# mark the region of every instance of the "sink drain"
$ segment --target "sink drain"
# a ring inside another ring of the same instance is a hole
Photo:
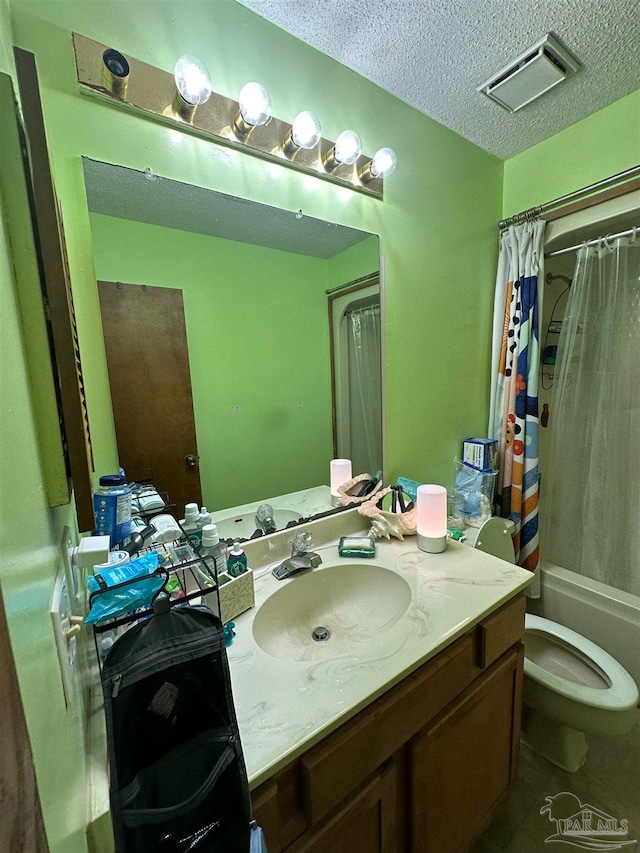
[[[331,636],[330,632],[327,628],[322,626],[317,626],[312,632],[312,637],[314,641],[319,642],[326,642]]]

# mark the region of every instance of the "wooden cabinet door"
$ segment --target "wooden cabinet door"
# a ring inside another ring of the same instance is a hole
[[[513,650],[462,694],[460,698],[413,740],[410,746],[412,789],[412,852],[421,853],[464,853],[487,824],[515,779],[520,729],[522,650]]]
[[[397,842],[396,807],[397,782],[395,764],[390,760],[379,773],[364,785],[324,822],[310,830],[287,849],[287,853],[354,853],[358,851],[365,853],[397,853],[400,849]]]
[[[151,480],[159,491],[168,494],[171,503],[176,504],[177,518],[183,518],[185,502],[202,502],[190,371],[182,291],[172,288],[99,281],[98,288],[119,460],[129,479],[138,481]]]

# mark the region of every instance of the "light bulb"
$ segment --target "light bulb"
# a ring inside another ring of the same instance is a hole
[[[371,172],[374,178],[386,178],[392,174],[396,170],[397,162],[397,156],[394,150],[385,146],[377,151],[371,161]]]
[[[239,105],[241,116],[245,123],[253,127],[261,126],[269,122],[271,118],[271,104],[269,96],[265,89],[259,84],[255,82],[249,82],[242,89],[239,96]]]
[[[309,111],[302,111],[296,116],[292,125],[292,137],[293,141],[297,147],[305,149],[312,149],[317,144],[321,137],[321,125],[319,120],[315,114]]]
[[[111,48],[107,48],[103,53],[102,57],[103,61],[103,84],[105,88],[117,97],[125,99],[128,85],[130,69],[129,64],[123,54]]]
[[[351,165],[356,162],[362,151],[362,144],[358,134],[350,130],[344,130],[338,137],[334,146],[335,158],[339,164]]]
[[[188,55],[183,55],[176,63],[174,71],[174,79],[179,93],[185,102],[193,106],[204,104],[210,97],[212,89],[210,75],[206,66],[195,57]]]

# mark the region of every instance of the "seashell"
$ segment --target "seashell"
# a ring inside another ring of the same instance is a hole
[[[381,480],[377,483],[372,492],[363,497],[359,497],[349,494],[350,490],[359,491],[356,487],[366,481],[372,479],[368,473],[363,473],[342,484],[337,491],[340,496],[338,505],[345,506],[366,502],[379,491],[382,486]]]
[[[388,539],[392,536],[403,542],[405,535],[415,535],[417,531],[417,506],[403,513],[394,513],[382,510],[377,505],[381,499],[392,491],[388,486],[358,507],[358,513],[372,519],[371,533],[377,538],[384,538]]]

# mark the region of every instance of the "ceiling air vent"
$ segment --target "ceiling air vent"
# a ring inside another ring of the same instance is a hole
[[[547,34],[544,38],[479,87],[477,91],[486,95],[508,111],[514,113],[580,70],[580,64],[551,34]]]

